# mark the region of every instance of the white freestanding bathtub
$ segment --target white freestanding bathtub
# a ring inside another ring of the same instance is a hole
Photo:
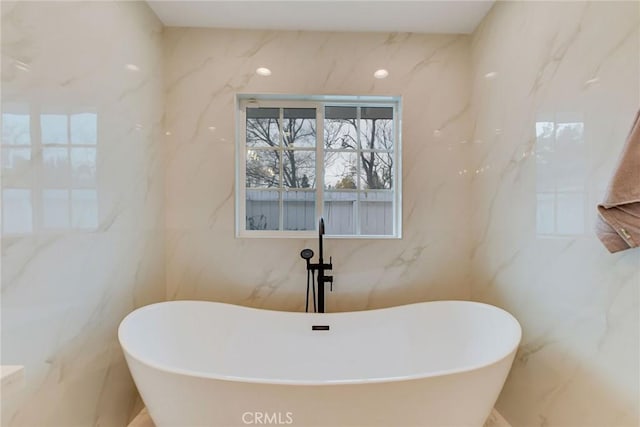
[[[520,324],[508,313],[491,305],[461,301],[439,301],[357,312],[318,314],[269,311],[213,302],[173,301],[142,307],[129,314],[119,326],[119,339],[135,382],[153,420],[158,427],[273,425],[313,426],[421,426],[482,426],[489,414],[505,381],[521,337]]]

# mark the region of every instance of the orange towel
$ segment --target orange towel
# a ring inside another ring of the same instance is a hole
[[[638,111],[634,124],[625,144],[618,166],[610,183],[604,201],[598,205],[598,218],[596,226],[596,234],[608,250],[612,253],[640,246],[640,111]]]

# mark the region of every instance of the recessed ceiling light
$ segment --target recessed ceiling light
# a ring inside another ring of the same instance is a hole
[[[595,77],[586,81],[585,82],[585,86],[588,86],[599,82],[599,78],[597,77]]]
[[[378,79],[383,79],[387,77],[388,77],[389,73],[386,69],[379,69],[374,72],[374,77]]]
[[[15,58],[14,63],[15,68],[19,69],[19,70],[27,72],[30,71],[30,66],[26,63],[16,59]]]
[[[487,79],[492,79],[496,77],[498,73],[496,71],[493,71],[486,73],[484,77]]]
[[[271,70],[265,67],[260,67],[256,69],[256,74],[257,74],[261,76],[269,76],[272,74]]]
[[[125,68],[128,70],[133,71],[140,71],[140,69],[137,65],[133,64],[126,64]]]

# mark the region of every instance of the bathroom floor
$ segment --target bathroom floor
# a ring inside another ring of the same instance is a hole
[[[146,407],[141,410],[141,411],[131,422],[127,427],[155,427],[155,426],[148,413]]]
[[[143,408],[139,414],[132,420],[128,427],[155,427],[155,426],[148,413],[147,409]],[[500,422],[504,420],[494,409],[489,417],[485,423],[483,427],[506,427],[504,423]]]

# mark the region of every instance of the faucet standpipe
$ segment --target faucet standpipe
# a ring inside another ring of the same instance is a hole
[[[323,254],[323,236],[325,232],[324,221],[320,217],[318,230],[319,230],[319,263],[311,263],[310,260],[314,254],[311,249],[304,249],[301,253],[301,257],[306,260],[307,266],[307,294],[306,311],[308,311],[309,285],[309,274],[310,272],[313,279],[317,270],[318,273],[317,282],[318,286],[317,301],[317,312],[323,313],[325,312],[324,301],[324,289],[325,283],[330,283],[330,291],[333,291],[333,276],[325,274],[325,271],[332,270],[332,258],[330,257],[329,263],[324,263]],[[315,288],[315,284],[313,284],[314,296],[314,310],[316,307]]]

